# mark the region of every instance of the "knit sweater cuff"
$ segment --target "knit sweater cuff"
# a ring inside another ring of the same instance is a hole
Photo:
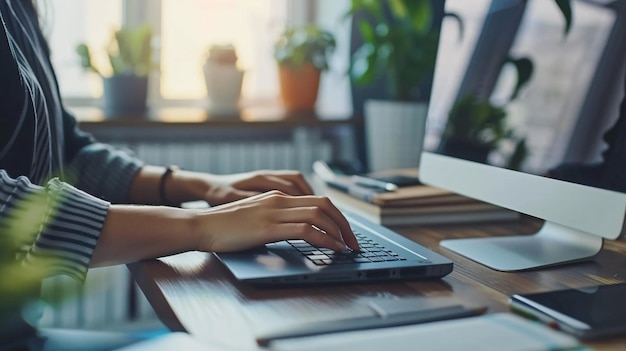
[[[99,199],[55,178],[48,182],[47,211],[42,219],[41,230],[24,262],[28,264],[44,264],[48,270],[47,275],[66,274],[80,281],[84,280],[90,262],[105,221],[110,204],[103,200]]]

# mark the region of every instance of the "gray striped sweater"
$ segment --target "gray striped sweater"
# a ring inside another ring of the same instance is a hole
[[[128,186],[143,163],[128,154],[96,142],[91,136],[77,129],[76,120],[63,108],[55,75],[49,59],[48,47],[38,27],[37,15],[30,0],[0,0],[0,235],[16,234],[12,221],[27,221],[30,225],[21,233],[18,257],[26,265],[35,263],[44,258],[54,258],[50,274],[65,274],[83,280],[104,222],[110,203],[127,203]]]

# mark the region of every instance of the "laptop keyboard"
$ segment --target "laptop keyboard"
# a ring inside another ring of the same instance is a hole
[[[287,242],[316,265],[344,264],[349,263],[365,263],[407,260],[405,258],[370,239],[361,233],[354,231],[356,237],[361,249],[357,251],[337,252],[331,249],[316,247],[303,240],[288,240]]]

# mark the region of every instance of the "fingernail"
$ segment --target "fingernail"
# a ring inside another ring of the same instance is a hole
[[[344,252],[348,250],[349,250],[348,246],[344,244],[341,244],[341,242],[338,246],[340,252]]]

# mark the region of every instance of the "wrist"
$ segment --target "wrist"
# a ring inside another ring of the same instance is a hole
[[[171,181],[170,178],[173,178],[175,172],[180,171],[180,167],[173,165],[169,165],[165,170],[161,176],[159,182],[158,190],[159,194],[160,202],[161,205],[175,205],[176,201],[171,200],[171,196],[167,195],[172,191],[168,191],[168,185]],[[176,204],[178,205],[181,203]]]
[[[193,212],[183,209],[161,206],[112,205],[109,209],[91,261],[89,266],[94,267],[116,264],[123,264],[140,260],[166,256],[197,249],[200,233],[194,226],[195,221]]]
[[[167,199],[178,204],[188,201],[204,200],[210,188],[210,184],[204,175],[197,172],[181,170],[174,171],[167,181],[165,188]]]
[[[216,227],[218,225],[217,218],[215,218],[215,214],[210,211],[202,210],[191,210],[187,228],[191,234],[193,245],[193,251],[212,252],[214,246]]]

